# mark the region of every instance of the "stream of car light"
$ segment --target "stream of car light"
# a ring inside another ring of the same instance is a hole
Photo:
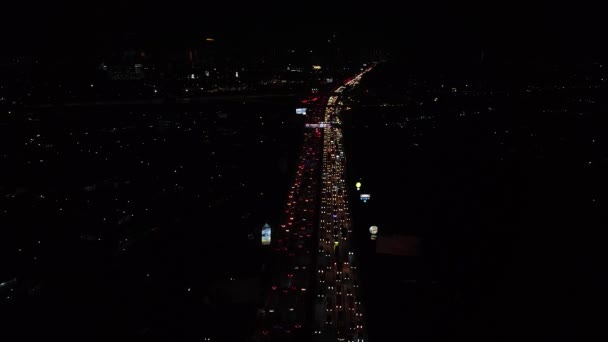
[[[364,325],[363,309],[360,298],[356,256],[352,246],[352,228],[344,170],[345,164],[341,126],[339,115],[342,107],[340,97],[344,91],[357,85],[363,75],[372,68],[367,68],[355,77],[348,80],[328,97],[321,96],[320,100],[307,117],[307,126],[313,128],[305,132],[304,145],[299,159],[293,184],[289,191],[284,223],[279,227],[273,246],[274,267],[272,271],[272,284],[266,292],[264,307],[261,311],[257,336],[259,341],[310,341],[310,333],[316,341],[346,341],[359,342],[367,340]],[[316,232],[319,239],[315,241]],[[314,249],[318,247],[318,255]]]

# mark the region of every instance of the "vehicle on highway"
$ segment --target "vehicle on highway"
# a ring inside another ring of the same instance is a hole
[[[333,310],[333,308],[332,301],[330,297],[327,297],[326,300],[327,304],[326,305],[326,311],[328,311],[328,312]]]

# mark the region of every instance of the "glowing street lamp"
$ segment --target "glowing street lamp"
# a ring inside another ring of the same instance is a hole
[[[369,228],[369,232],[373,235],[376,235],[378,232],[378,227],[376,226],[372,226]]]
[[[355,183],[357,191],[359,191],[361,187],[362,183],[361,185],[361,182],[356,182],[356,185]]]

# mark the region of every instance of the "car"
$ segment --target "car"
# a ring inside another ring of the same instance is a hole
[[[325,324],[331,325],[332,323],[332,319],[331,314],[327,314]]]
[[[353,296],[352,291],[351,289],[347,289],[346,292],[347,296]]]
[[[354,305],[353,301],[349,301],[348,303],[348,307],[349,311],[354,311]]]

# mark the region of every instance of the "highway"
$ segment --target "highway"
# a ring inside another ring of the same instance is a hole
[[[357,261],[352,241],[352,225],[348,199],[348,190],[345,180],[345,160],[340,116],[341,106],[340,96],[347,88],[356,86],[363,75],[371,69],[368,68],[335,90],[334,94],[329,97],[325,111],[324,122],[332,124],[323,128],[322,184],[319,232],[319,256],[317,274],[318,291],[315,309],[315,334],[318,341],[343,341],[358,342],[367,341],[359,285]]]
[[[295,177],[289,191],[283,221],[273,236],[273,266],[270,286],[265,290],[263,307],[258,311],[258,322],[253,341],[347,341],[358,342],[367,340],[365,330],[359,287],[356,256],[351,244],[352,227],[344,171],[345,160],[339,114],[341,109],[340,94],[350,87],[356,86],[363,75],[372,68],[368,68],[339,87],[328,97],[323,95],[307,116],[306,124],[330,123],[318,128],[306,129],[303,147],[298,159]]]

